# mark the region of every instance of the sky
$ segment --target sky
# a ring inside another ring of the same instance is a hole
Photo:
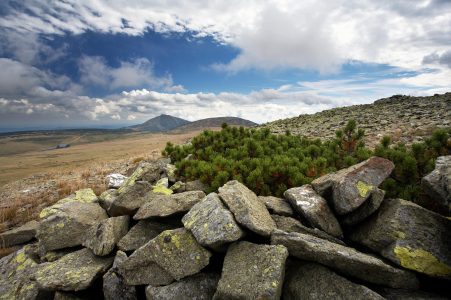
[[[139,123],[161,114],[168,114],[190,120],[221,116],[237,116],[261,123],[341,106],[366,103],[396,94],[429,95],[451,91],[451,0],[332,0],[324,1],[302,0],[254,1],[218,0],[206,1],[184,0],[19,0],[1,0],[0,5],[0,130],[88,127],[119,127]]]

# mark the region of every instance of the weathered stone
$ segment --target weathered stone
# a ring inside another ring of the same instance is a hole
[[[176,193],[181,193],[186,191],[186,184],[181,181],[178,181],[174,183],[170,188],[170,189]]]
[[[363,245],[377,252],[394,263],[409,269],[435,277],[451,278],[451,220],[425,209],[411,202],[399,199],[385,199],[377,213],[361,224],[350,235],[350,239]]]
[[[40,213],[39,218],[43,219],[55,213],[59,213],[60,207],[70,202],[95,203],[98,202],[98,199],[94,192],[89,188],[85,189],[82,189],[77,191],[73,194],[65,198],[60,200],[53,205],[49,207],[44,208]]]
[[[289,203],[284,199],[271,196],[258,196],[258,199],[264,203],[270,213],[278,215],[287,216],[291,216],[293,215],[293,211]]]
[[[341,238],[343,234],[341,227],[328,205],[325,199],[317,194],[310,185],[302,185],[304,186],[289,189],[284,192],[284,196],[291,204],[294,209],[309,222],[312,227],[320,229],[329,234]]]
[[[186,191],[203,191],[205,192],[208,188],[208,186],[200,181],[201,180],[193,180],[195,181],[190,181],[186,182],[186,183],[185,187]]]
[[[348,225],[348,226],[357,224],[361,222],[367,218],[375,212],[380,206],[384,199],[385,195],[385,191],[380,189],[376,188],[371,192],[370,198],[366,201],[359,207],[355,210],[348,214],[341,220],[342,224]]]
[[[135,170],[130,176],[122,185],[118,190],[120,194],[126,192],[126,188],[133,186],[137,182],[141,181],[145,181],[149,183],[153,183],[160,179],[160,177],[164,170],[165,163],[157,160],[158,161],[142,161]]]
[[[151,259],[170,274],[174,278],[177,280],[197,273],[208,265],[211,253],[200,245],[197,242],[192,234],[186,228],[178,228],[180,229],[168,230],[163,232],[147,244],[149,249]]]
[[[277,229],[287,232],[295,232],[299,233],[308,234],[336,243],[344,245],[344,242],[339,239],[332,236],[323,231],[316,228],[309,228],[305,226],[299,221],[291,217],[288,217],[276,215],[270,215],[276,223]]]
[[[80,250],[80,247],[76,247],[72,248],[66,248],[58,250],[49,251],[45,253],[46,254],[40,256],[40,261],[43,262],[53,262],[57,260],[70,253]]]
[[[237,222],[252,231],[263,236],[269,236],[276,227],[275,223],[272,219],[264,203],[262,203],[254,193],[241,183],[235,180],[229,182],[219,188],[219,195],[234,215]]]
[[[334,184],[338,179],[341,176],[347,172],[347,169],[343,169],[336,172],[329,173],[318,178],[312,181],[311,184],[312,188],[321,196],[327,199],[329,199],[332,195],[332,189]]]
[[[368,299],[383,300],[384,298],[370,289],[362,285],[354,283],[339,275],[327,268],[317,263],[305,262],[298,262],[288,269],[284,285],[283,294],[283,299],[288,300],[304,299],[308,300],[325,299],[325,300],[346,299],[364,300]]]
[[[157,287],[149,286],[146,289],[146,296],[147,300],[210,300],[214,295],[219,278],[219,275],[215,274],[201,273],[183,279],[166,286]]]
[[[172,224],[163,223],[151,220],[140,220],[136,225],[132,227],[124,237],[119,241],[117,245],[120,250],[125,251],[130,251],[135,250],[139,248],[158,235],[163,231],[177,228],[177,226]]]
[[[109,189],[102,193],[99,197],[99,203],[101,207],[107,211],[109,211],[110,208],[112,203],[114,202],[118,194],[118,191],[115,189]]]
[[[118,217],[114,217],[103,220],[91,226],[87,233],[85,241],[83,245],[93,251],[93,253],[99,256],[104,256],[110,254],[113,250],[120,239],[127,233],[129,224],[129,216],[120,216]]]
[[[133,218],[137,220],[144,219],[152,217],[166,217],[174,214],[186,212],[198,202],[205,197],[205,193],[201,191],[192,191],[170,195],[160,195],[156,194],[140,207],[138,211]]]
[[[372,157],[364,161],[348,168],[336,178],[333,187],[333,193],[332,202],[337,213],[341,215],[347,214],[356,209],[370,196],[372,190],[379,186],[390,174],[394,168],[394,164],[389,160],[378,157]]]
[[[344,274],[369,282],[382,285],[385,285],[396,288],[407,288],[413,289],[418,287],[418,281],[414,274],[406,270],[398,269],[387,264],[380,259],[370,255],[359,252],[352,248],[330,242],[313,236],[297,233],[286,233],[278,230],[273,232],[271,239],[271,243],[284,245],[288,250],[291,256],[304,260],[316,262],[330,267]]]
[[[183,217],[182,221],[185,227],[191,231],[196,239],[201,245],[216,248],[224,244],[236,241],[241,238],[244,234],[236,222],[232,214],[224,205],[216,193],[211,193],[198,203],[194,205],[188,213]]]
[[[177,175],[176,173],[177,169],[175,165],[171,164],[166,164],[166,165],[164,168],[165,173],[169,181],[173,183],[177,181]]]
[[[429,197],[433,199],[435,203],[439,206],[439,209],[451,215],[451,155],[446,156],[437,157],[435,169],[431,173],[424,177],[422,179],[421,183],[422,187]]]
[[[151,193],[152,186],[147,182],[137,182],[132,185],[126,186],[121,187],[118,191],[122,189],[122,193],[118,192],[117,196],[111,204],[108,212],[110,216],[132,215],[147,201],[149,197],[152,197]]]
[[[114,260],[113,266],[103,277],[103,292],[105,300],[114,300],[118,299],[125,300],[133,300],[137,299],[135,286],[126,285],[123,278],[117,271],[118,265],[122,263],[127,259],[127,255],[123,251],[118,251]]]
[[[213,299],[279,299],[281,295],[284,280],[285,264],[288,254],[287,250],[284,246],[258,245],[243,241],[229,246],[224,262],[221,278],[219,281],[217,289]]]
[[[5,248],[25,243],[31,240],[35,237],[38,226],[39,228],[39,224],[36,220],[32,220],[21,226],[2,233],[0,235],[0,246]]]
[[[118,173],[114,173],[106,176],[106,178],[108,182],[108,188],[110,188],[117,189],[121,187],[127,179],[128,177]]]
[[[40,222],[39,228],[36,237],[38,238],[41,249],[44,253],[50,250],[54,250],[81,245],[84,241],[87,231],[92,225],[101,220],[108,218],[108,216],[98,203],[89,203],[78,201],[72,201],[58,205],[58,209],[42,220]]]
[[[154,193],[166,195],[170,195],[174,192],[173,190],[168,188],[169,184],[169,181],[167,177],[163,177],[155,183],[152,190]]]
[[[71,253],[54,262],[41,264],[35,274],[35,278],[39,286],[47,290],[79,291],[85,289],[90,286],[93,281],[100,276],[110,267],[113,262],[113,257],[97,257],[87,248]]]

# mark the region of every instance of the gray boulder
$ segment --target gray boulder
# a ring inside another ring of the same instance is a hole
[[[367,218],[375,212],[379,208],[383,201],[385,196],[385,191],[380,189],[376,188],[371,192],[370,198],[366,201],[359,207],[355,210],[348,214],[344,216],[342,220],[341,219],[342,224],[348,225],[348,226],[357,224],[361,222]]]
[[[221,278],[219,281],[217,289],[213,299],[280,299],[284,280],[285,264],[288,254],[287,250],[284,246],[258,245],[243,241],[230,245],[225,258]]]
[[[431,173],[424,177],[422,179],[421,183],[422,187],[429,197],[433,199],[434,203],[443,211],[451,215],[451,155],[446,156],[437,157],[435,169]]]
[[[291,216],[293,215],[293,211],[289,203],[284,199],[271,196],[258,196],[258,199],[264,203],[270,213],[278,215],[287,216]]]
[[[21,226],[2,233],[0,235],[0,246],[4,248],[25,243],[35,238],[36,232],[39,226],[39,222],[32,220]]]
[[[307,299],[305,300],[313,299],[311,300],[322,299],[326,300],[345,299],[365,300],[369,299],[380,300],[386,299],[363,285],[354,283],[330,270],[326,267],[316,263],[306,262],[300,262],[291,266],[287,272],[283,292],[283,299],[288,300]]]
[[[394,263],[403,267],[409,269],[435,277],[451,278],[451,220],[425,209],[411,202],[399,199],[385,199],[378,212],[357,227],[350,235],[350,239],[367,247],[377,252]]]
[[[326,200],[314,191],[311,185],[304,185],[302,186],[289,189],[284,192],[284,196],[291,204],[294,209],[309,222],[312,227],[320,229],[333,236],[341,238],[343,234],[341,227],[328,205]]]
[[[146,287],[146,296],[147,300],[208,300],[212,299],[216,289],[219,278],[219,275],[215,274],[201,273],[183,279],[166,286],[157,287],[151,286]]]
[[[309,235],[297,233],[287,233],[277,230],[271,235],[271,243],[283,245],[287,248],[291,256],[304,260],[316,262],[330,267],[342,273],[368,282],[398,288],[414,289],[418,287],[418,282],[416,276],[411,272],[396,268],[387,264],[380,259],[370,255],[359,252],[352,248],[334,243]]]
[[[133,215],[148,199],[148,198],[152,196],[151,189],[152,191],[152,186],[147,182],[136,182],[131,185],[123,186],[119,189],[117,195],[114,200],[111,204],[109,208],[108,212],[110,216]]]
[[[216,193],[211,193],[198,203],[194,205],[188,213],[183,217],[182,221],[185,227],[190,230],[196,239],[201,245],[216,248],[224,244],[236,241],[241,238],[244,234],[236,222],[232,214],[224,205]]]
[[[263,236],[269,236],[276,227],[275,223],[272,219],[264,203],[262,203],[254,193],[241,183],[235,180],[229,182],[219,188],[219,195],[234,215],[237,222],[252,231]]]
[[[191,191],[171,195],[155,194],[145,203],[139,208],[138,212],[134,215],[133,219],[139,220],[148,218],[153,217],[165,217],[179,213],[185,212],[189,210],[197,203],[205,197],[205,193],[201,191]]]
[[[96,256],[88,249],[84,248],[84,249],[71,253],[54,262],[41,264],[35,274],[35,279],[39,286],[44,289],[49,290],[78,291],[88,288],[96,278],[103,275],[113,262],[114,257],[100,257]]]
[[[127,233],[129,224],[129,216],[119,216],[105,219],[95,224],[88,230],[85,241],[83,245],[88,248],[92,250],[94,254],[100,256],[104,256],[110,254],[114,249],[119,240]]]
[[[36,237],[38,238],[40,247],[43,253],[44,253],[50,250],[54,250],[81,245],[84,241],[87,232],[92,225],[104,219],[108,218],[108,216],[98,203],[89,203],[78,201],[72,201],[58,205],[58,208],[42,220],[41,220]]]
[[[160,160],[156,161],[142,161],[129,177],[127,178],[119,189],[119,193],[123,193],[127,187],[133,186],[136,183],[140,181],[144,181],[151,184],[159,180],[161,176],[164,172],[164,168],[167,163]]]
[[[157,221],[151,220],[140,220],[136,225],[132,227],[124,237],[119,241],[117,245],[120,250],[125,251],[130,251],[135,250],[146,244],[149,241],[159,235],[163,231],[177,228],[179,226],[172,224],[162,223]]]
[[[112,203],[114,202],[118,194],[118,191],[115,189],[108,189],[99,196],[99,203],[101,207],[107,211],[109,211],[110,208]]]
[[[40,219],[44,219],[50,216],[59,212],[62,206],[66,206],[67,203],[75,202],[88,203],[97,203],[98,199],[92,189],[88,188],[76,191],[74,194],[69,195],[69,196],[58,201],[54,204],[41,210],[39,217]]]
[[[105,300],[113,300],[117,299],[126,300],[133,300],[137,299],[135,286],[126,285],[123,278],[117,271],[117,266],[122,263],[127,259],[127,255],[123,251],[118,251],[114,260],[113,266],[103,277],[103,292]]]

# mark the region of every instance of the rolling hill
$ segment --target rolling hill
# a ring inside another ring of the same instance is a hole
[[[214,128],[221,127],[222,123],[227,123],[228,125],[250,127],[258,125],[251,121],[244,119],[236,117],[217,117],[215,118],[208,118],[195,121],[189,123],[178,127],[174,129],[174,131],[181,132],[188,131],[201,130],[210,128]]]
[[[135,125],[127,128],[136,131],[157,132],[161,132],[168,131],[186,124],[190,123],[189,121],[179,118],[164,114],[160,115],[147,121],[141,124]]]

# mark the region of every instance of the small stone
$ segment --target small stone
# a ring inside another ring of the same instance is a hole
[[[186,191],[186,187],[185,183],[182,182],[182,181],[178,181],[174,183],[170,188],[170,189],[176,193],[181,193]]]
[[[10,247],[16,245],[22,244],[28,242],[34,238],[35,238],[36,232],[39,226],[39,222],[32,220],[21,226],[2,233],[0,235],[0,246],[5,247]]]
[[[293,215],[293,211],[289,203],[284,199],[271,196],[258,196],[258,199],[263,202],[266,206],[269,212],[273,214],[285,216],[291,216]]]
[[[114,173],[106,176],[106,178],[108,182],[108,188],[117,189],[121,187],[127,179],[128,177],[118,173]]]
[[[119,240],[127,233],[129,224],[129,216],[120,216],[118,217],[114,217],[103,220],[94,225],[88,230],[84,244],[88,248],[92,250],[94,254],[100,256],[104,256],[110,254],[114,249]]]
[[[113,266],[103,277],[103,292],[105,300],[114,300],[118,299],[125,300],[133,300],[137,299],[135,286],[126,285],[123,278],[117,271],[117,266],[122,263],[127,259],[127,254],[121,251],[118,251],[114,260]]]
[[[371,192],[370,198],[362,204],[362,205],[352,212],[344,216],[342,223],[349,226],[357,224],[361,222],[367,218],[375,212],[380,206],[385,196],[385,191],[380,189],[376,188]]]

